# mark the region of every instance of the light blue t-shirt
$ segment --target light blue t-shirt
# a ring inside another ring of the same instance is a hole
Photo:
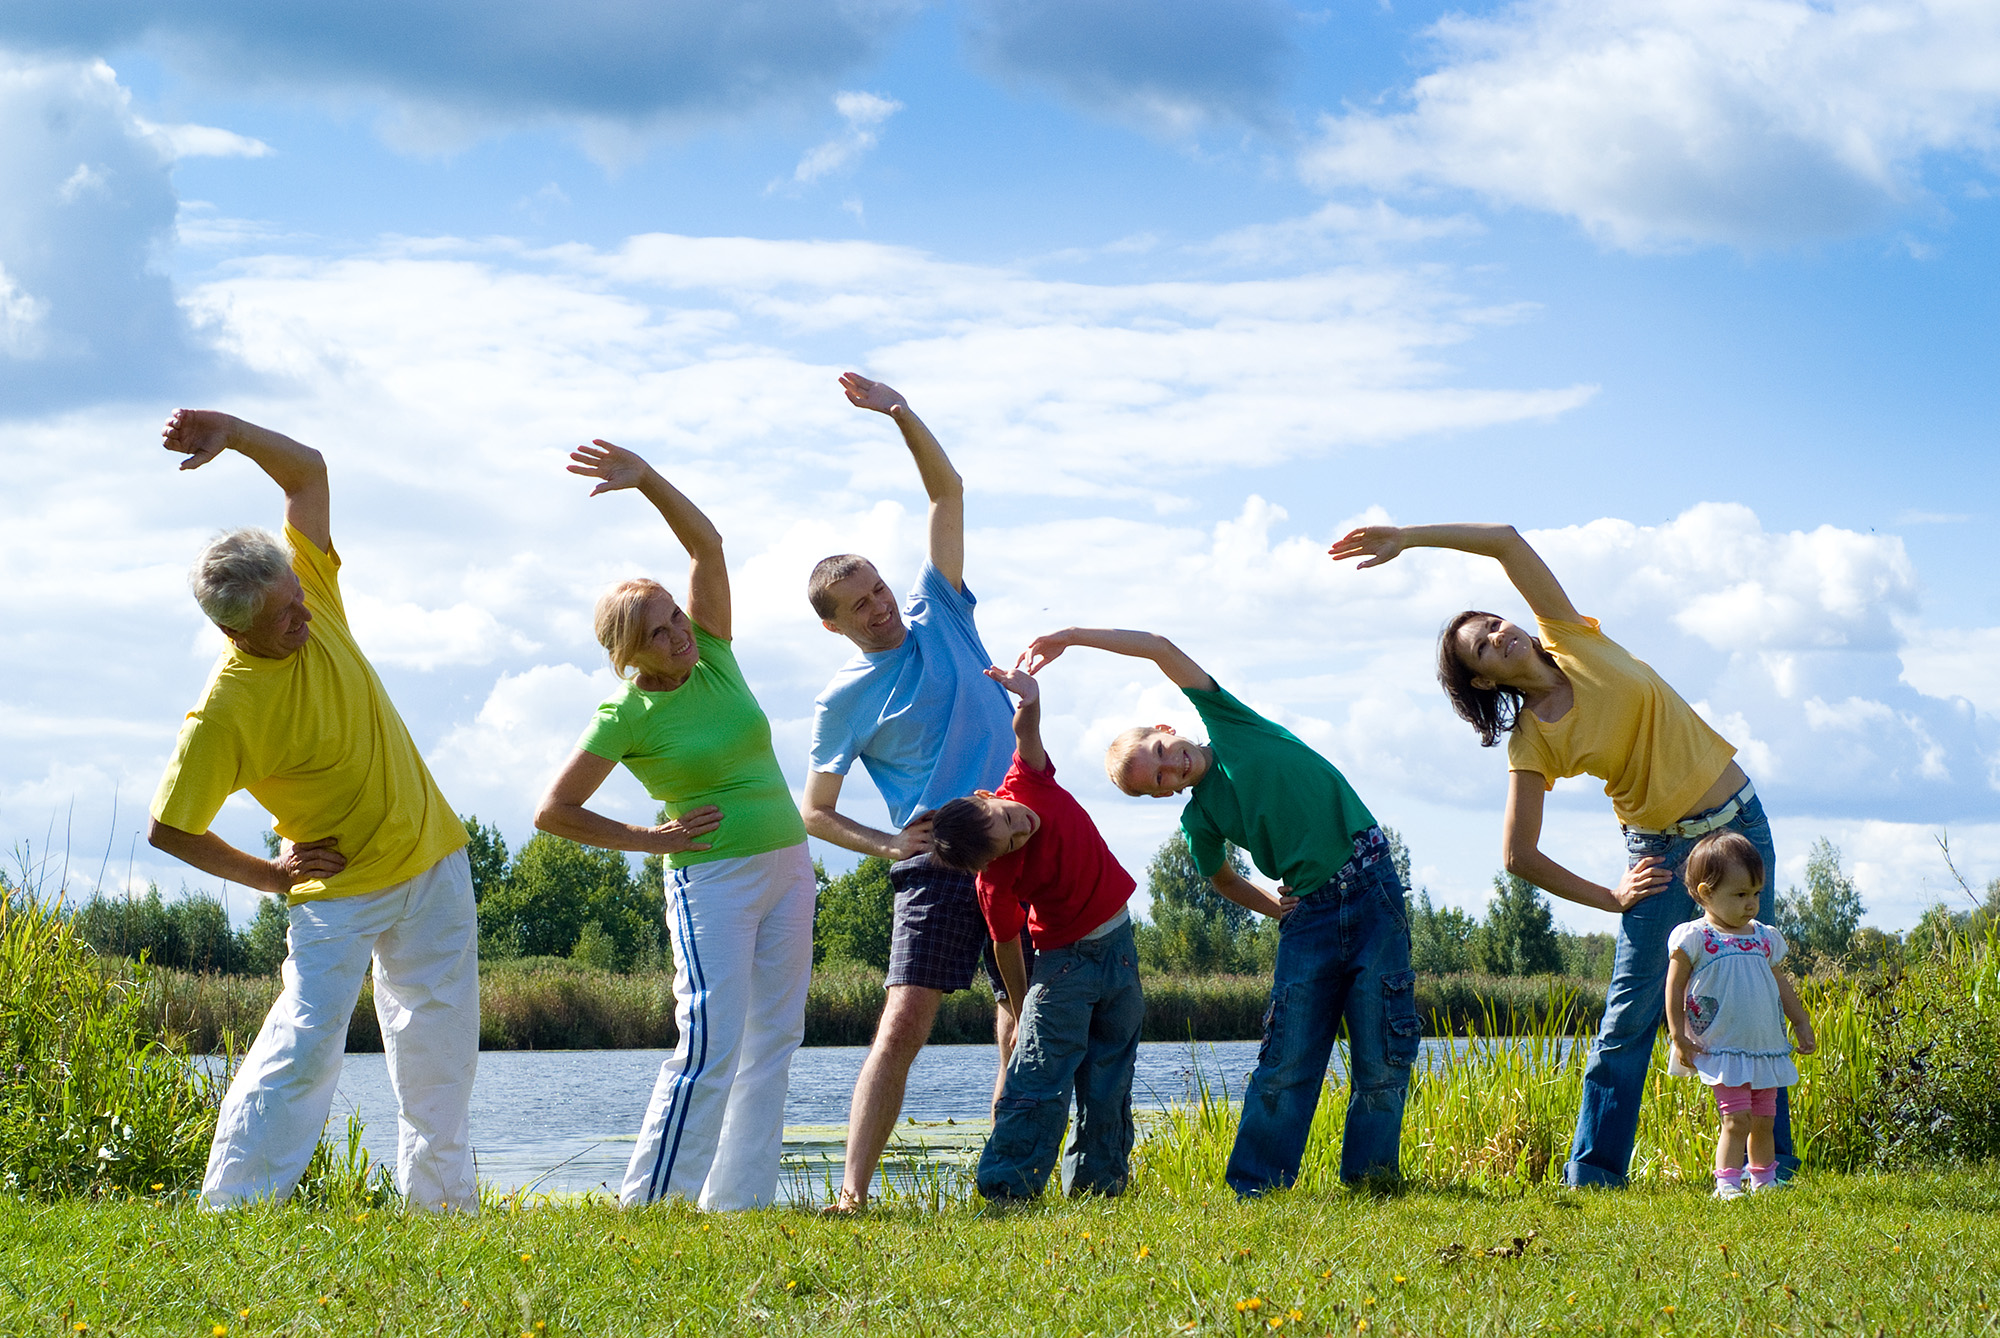
[[[980,789],[996,789],[1006,775],[1014,750],[1010,695],[982,672],[992,663],[973,622],[975,600],[969,590],[955,589],[928,560],[904,605],[905,641],[893,651],[856,653],[816,699],[810,769],[845,775],[859,757],[886,803],[893,823],[900,828],[921,812]]]

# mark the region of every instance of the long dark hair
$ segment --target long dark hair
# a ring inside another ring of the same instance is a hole
[[[1487,611],[1467,610],[1454,616],[1444,625],[1439,638],[1437,675],[1442,688],[1459,716],[1474,726],[1484,747],[1492,747],[1515,728],[1524,703],[1524,696],[1519,690],[1500,685],[1483,689],[1473,685],[1474,673],[1456,653],[1455,639],[1460,629],[1471,620],[1498,617]],[[1535,649],[1546,659],[1550,658],[1538,639],[1534,639]]]

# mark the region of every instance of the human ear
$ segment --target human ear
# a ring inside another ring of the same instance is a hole
[[[822,620],[821,624],[824,629],[832,633],[843,635],[842,630],[836,623],[830,620]]]
[[[1486,692],[1494,690],[1497,685],[1495,681],[1483,676],[1474,676],[1469,680],[1470,686],[1479,691]]]

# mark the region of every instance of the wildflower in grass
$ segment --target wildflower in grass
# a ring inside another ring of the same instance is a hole
[[[80,1334],[88,1332],[89,1326],[87,1322],[83,1321],[76,1321],[73,1326],[73,1332]]]
[[[797,1284],[795,1280],[788,1280],[785,1285],[788,1291],[796,1288]]]
[[[1405,1276],[1400,1274],[1394,1274],[1393,1281],[1396,1285],[1401,1285],[1405,1284],[1407,1280]]]
[[[211,1334],[212,1338],[226,1338],[229,1331],[227,1325],[220,1323],[215,1323],[211,1329]]]
[[[1283,1327],[1286,1321],[1283,1316],[1275,1316],[1267,1321],[1268,1328],[1275,1330]]]
[[[536,1321],[533,1326],[534,1332],[539,1333],[546,1331],[547,1325],[546,1321]]]
[[[1660,1314],[1671,1316],[1676,1312],[1676,1307],[1672,1305],[1666,1305],[1661,1308]]]
[[[1256,1297],[1241,1299],[1234,1304],[1237,1312],[1242,1313],[1247,1311],[1253,1312],[1261,1308],[1261,1299]]]
[[[365,1210],[357,1215],[352,1219],[356,1223],[361,1223],[367,1220],[369,1213]]]
[[[165,1187],[163,1183],[153,1183],[150,1187],[152,1191],[157,1192],[163,1190]]]
[[[1566,1295],[1565,1302],[1567,1305],[1574,1306],[1577,1301],[1577,1294],[1573,1291]]]
[[[1357,1318],[1355,1328],[1355,1332],[1365,1332],[1369,1330],[1371,1326],[1369,1321],[1365,1318]]]
[[[1141,1246],[1135,1255],[1135,1260],[1142,1260],[1150,1256],[1151,1251],[1149,1246]]]
[[[529,1263],[532,1257],[530,1253],[525,1252],[520,1255],[520,1262],[525,1263]]]
[[[1331,1278],[1332,1273],[1332,1269],[1328,1268],[1322,1272],[1321,1276],[1322,1280],[1327,1280]]]

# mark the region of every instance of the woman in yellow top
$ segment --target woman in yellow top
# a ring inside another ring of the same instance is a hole
[[[1457,524],[1355,529],[1331,547],[1333,559],[1361,558],[1360,569],[1380,565],[1410,547],[1444,548],[1496,558],[1534,614],[1539,637],[1493,613],[1466,610],[1448,621],[1439,641],[1439,679],[1454,707],[1489,747],[1506,737],[1510,772],[1502,855],[1507,870],[1564,899],[1622,916],[1603,1022],[1586,1067],[1582,1104],[1564,1177],[1569,1185],[1624,1185],[1633,1146],[1646,1073],[1663,1016],[1668,935],[1698,912],[1682,880],[1685,860],[1697,838],[1727,826],[1754,843],[1769,870],[1777,867],[1768,822],[1731,744],[1718,735],[1653,670],[1603,634],[1595,619],[1581,616],[1541,557],[1509,525]],[[1545,796],[1557,779],[1581,774],[1602,779],[1624,832],[1629,865],[1616,886],[1604,887],[1562,866],[1539,848]],[[1775,1130],[1782,1180],[1795,1168],[1787,1105],[1781,1095]],[[1767,879],[1757,918],[1773,921],[1772,883]]]

